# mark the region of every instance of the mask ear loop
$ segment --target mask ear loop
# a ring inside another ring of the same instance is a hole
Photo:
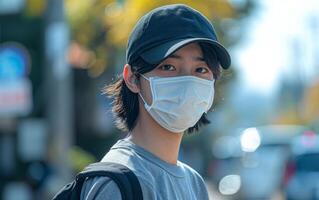
[[[141,76],[145,79],[150,82],[149,78],[145,76],[142,74],[139,75]]]
[[[150,107],[145,100],[140,92],[138,93],[144,103],[146,109],[149,110],[150,108]],[[150,82],[148,78],[142,74],[140,74],[142,78],[143,77],[145,79]]]
[[[138,93],[145,105],[146,104],[147,105],[146,101],[145,100],[141,94],[140,92]]]

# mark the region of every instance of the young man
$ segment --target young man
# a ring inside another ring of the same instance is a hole
[[[129,38],[126,55],[127,62],[123,70],[123,76],[114,83],[106,88],[106,92],[114,98],[113,111],[117,119],[117,126],[121,129],[128,132],[128,136],[124,139],[117,142],[101,161],[115,162],[125,165],[133,171],[140,182],[144,199],[172,199],[203,200],[208,199],[208,194],[202,177],[190,167],[178,160],[178,154],[180,145],[184,132],[194,132],[202,125],[209,123],[205,115],[212,105],[214,96],[214,88],[215,80],[220,76],[220,67],[227,69],[230,65],[230,56],[224,47],[218,42],[212,25],[201,13],[185,5],[178,4],[160,7],[149,12],[138,21]],[[81,194],[81,199],[90,200],[121,199],[121,194],[116,184],[107,177],[96,177],[85,181]]]

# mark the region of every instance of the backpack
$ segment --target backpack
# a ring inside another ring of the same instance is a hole
[[[141,187],[139,182],[135,174],[127,167],[120,164],[108,162],[98,162],[89,165],[81,172],[77,175],[74,181],[66,185],[54,196],[52,200],[80,200],[81,191],[84,181],[88,178],[99,176],[106,176],[113,180],[117,185],[121,193],[122,200],[141,200],[143,199]]]

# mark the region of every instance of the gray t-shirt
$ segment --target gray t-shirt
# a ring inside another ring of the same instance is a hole
[[[138,178],[143,192],[143,198],[146,200],[208,200],[208,193],[204,182],[201,176],[197,172],[187,165],[179,161],[178,160],[177,165],[170,164],[162,160],[151,153],[133,143],[126,139],[118,141],[105,156],[101,162],[105,161],[123,164],[132,170]],[[121,195],[116,183],[106,177],[96,177],[91,179],[86,180],[83,186],[81,194],[81,200],[121,200]]]

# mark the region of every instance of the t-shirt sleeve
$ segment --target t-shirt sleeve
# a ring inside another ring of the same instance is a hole
[[[86,180],[84,183],[81,192],[81,200],[121,200],[121,194],[119,189],[117,185],[114,181],[107,177],[97,177]]]

